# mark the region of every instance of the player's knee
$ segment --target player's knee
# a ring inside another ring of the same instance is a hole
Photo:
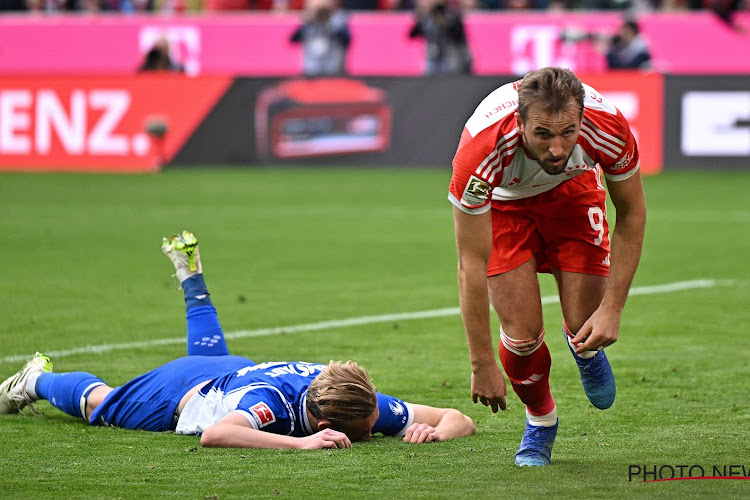
[[[537,338],[541,334],[543,327],[542,321],[521,321],[503,320],[501,327],[501,332],[511,339],[516,340],[532,340]]]
[[[88,421],[93,413],[102,403],[106,397],[114,388],[105,385],[101,385],[91,390],[89,394],[86,397],[85,412],[84,418]]]

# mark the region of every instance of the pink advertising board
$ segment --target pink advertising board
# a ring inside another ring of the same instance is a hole
[[[288,40],[299,22],[298,14],[270,15],[251,13],[247,14],[158,16],[28,16],[12,15],[0,17],[0,75],[122,75],[135,73],[143,55],[157,38],[166,36],[172,43],[173,57],[184,65],[190,75],[287,76],[301,74],[302,49]],[[560,36],[569,29],[584,33],[612,33],[622,20],[617,13],[521,13],[517,14],[473,13],[466,16],[466,25],[476,74],[522,74],[531,69],[551,65],[560,65],[585,73],[603,72],[605,66],[603,58],[589,42],[564,42]],[[643,15],[640,21],[645,38],[650,43],[657,70],[678,74],[750,73],[750,37],[732,29],[711,13]],[[408,34],[413,19],[411,13],[363,13],[350,15],[352,42],[347,63],[347,71],[353,75],[409,76],[422,74],[424,66],[424,41],[409,39]],[[740,13],[737,23],[750,32],[750,13]]]

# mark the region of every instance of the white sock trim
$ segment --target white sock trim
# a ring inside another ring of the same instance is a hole
[[[544,340],[544,330],[542,330],[538,336],[533,339],[530,339],[526,342],[530,345],[535,342],[536,343],[531,350],[520,350],[517,348],[518,340],[510,338],[501,327],[500,329],[501,337],[501,341],[504,347],[509,351],[520,356],[528,356],[534,353],[542,344]]]
[[[592,358],[596,355],[598,351],[596,350],[592,350],[594,351],[588,350],[590,351],[584,351],[580,353],[576,353],[575,355],[582,359],[588,359]],[[574,351],[577,347],[572,343],[571,338],[571,337],[566,334],[566,337],[569,344]]]
[[[194,271],[190,271],[189,268],[185,267],[181,267],[176,269],[176,274],[177,278],[181,285],[187,278],[188,278],[198,273]]]
[[[24,390],[29,398],[33,401],[38,401],[39,397],[36,391],[36,384],[41,373],[41,372],[37,373],[33,373],[28,376],[25,383]]]
[[[526,415],[528,420],[531,425],[549,427],[554,426],[557,422],[558,418],[556,406],[551,412],[545,415],[539,416],[533,415],[529,413],[528,408],[526,411]]]

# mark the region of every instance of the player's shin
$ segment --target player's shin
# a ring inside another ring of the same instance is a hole
[[[544,330],[535,338],[527,340],[518,340],[510,338],[501,330],[501,342],[499,348],[499,355],[504,369],[511,382],[513,389],[526,406],[529,420],[533,425],[552,426],[557,422],[557,418],[554,401],[551,395],[549,385],[549,378],[551,359],[549,351],[544,341]]]
[[[188,312],[195,307],[206,306],[212,306],[212,304],[205,280],[203,274],[199,273],[185,279],[181,284],[183,289],[186,308]]]
[[[182,281],[186,306],[187,332],[187,347],[188,355],[199,355],[216,356],[229,354],[222,329],[218,320],[217,312],[211,302],[208,290],[202,274],[196,274]]]

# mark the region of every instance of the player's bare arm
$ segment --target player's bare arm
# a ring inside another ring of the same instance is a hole
[[[310,436],[302,437],[295,437],[270,433],[254,429],[243,415],[236,412],[232,412],[221,420],[204,431],[201,437],[201,445],[205,447],[240,448],[302,449],[341,448],[351,448],[351,442],[346,434],[330,429],[326,429]]]
[[[403,441],[410,443],[425,443],[435,441],[443,441],[475,434],[475,427],[472,419],[455,409],[442,408],[413,404],[414,422],[406,431]]]
[[[468,344],[472,370],[472,400],[492,408],[493,413],[506,408],[506,388],[504,376],[495,359],[494,348],[491,337],[489,311],[489,299],[487,289],[487,269],[492,242],[491,215],[489,211],[478,215],[468,214],[454,206],[454,224],[458,255],[458,277],[461,312]]]
[[[600,306],[583,326],[572,340],[575,343],[583,342],[576,349],[576,353],[602,348],[614,343],[618,338],[621,315],[641,256],[646,222],[646,206],[640,171],[623,181],[610,181],[607,185],[609,194],[615,208],[616,216],[612,238],[611,261],[611,270],[604,296]]]

